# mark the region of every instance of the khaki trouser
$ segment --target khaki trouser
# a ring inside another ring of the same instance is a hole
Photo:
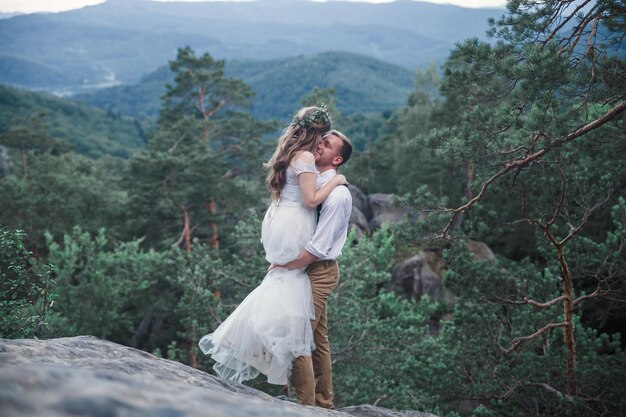
[[[311,264],[307,270],[311,285],[316,319],[311,321],[315,346],[312,356],[301,356],[295,359],[292,366],[292,381],[298,403],[304,405],[314,405],[326,408],[334,408],[333,401],[332,374],[330,347],[327,332],[327,299],[338,284],[339,272],[336,261],[318,261]]]

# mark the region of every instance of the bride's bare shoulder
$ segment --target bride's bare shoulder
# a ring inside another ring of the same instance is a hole
[[[302,151],[298,151],[294,156],[292,159],[291,164],[295,163],[296,161],[300,161],[308,164],[313,163],[315,162],[315,158],[312,152],[304,150]]]

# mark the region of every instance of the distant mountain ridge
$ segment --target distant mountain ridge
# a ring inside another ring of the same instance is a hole
[[[4,13],[0,12],[0,19],[5,19],[9,18],[23,14],[23,13],[14,12],[10,13]]]
[[[315,87],[325,88],[330,87],[335,89],[338,109],[346,114],[369,112],[381,112],[405,105],[409,94],[413,87],[414,72],[399,66],[374,59],[366,56],[342,52],[326,52],[315,55],[262,61],[246,60],[227,60],[225,67],[226,76],[242,79],[251,86],[255,94],[251,110],[252,115],[262,118],[289,118],[300,105],[301,99]],[[165,91],[164,83],[173,81],[169,69],[165,66],[147,75],[138,84],[113,87],[75,96],[75,99],[96,107],[125,115],[138,116],[143,113],[149,116],[156,116],[160,107],[160,97]]]
[[[248,2],[167,3],[143,0],[109,0],[104,3],[62,13],[22,15],[0,20],[0,83],[36,88],[52,89],[64,87],[73,88],[95,85],[137,82],[141,76],[154,70],[173,58],[178,47],[190,46],[198,52],[208,52],[216,58],[265,60],[298,56],[309,56],[328,51],[347,51],[372,57],[399,65],[412,70],[433,61],[443,62],[456,42],[469,37],[485,37],[488,17],[499,17],[504,11],[500,9],[470,9],[405,0],[381,4],[342,2],[315,2],[303,0],[267,0]]]

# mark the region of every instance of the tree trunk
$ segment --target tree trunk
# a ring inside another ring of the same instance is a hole
[[[567,350],[566,364],[567,386],[567,393],[572,396],[577,394],[578,391],[575,374],[576,356],[576,350],[574,336],[573,309],[574,305],[573,300],[573,289],[571,273],[568,265],[565,259],[563,251],[563,247],[558,247],[557,252],[557,256],[561,269],[563,280],[563,292],[564,322],[567,324],[564,328],[564,339]]]
[[[473,194],[471,188],[472,183],[474,178],[474,164],[470,161],[468,161],[466,171],[466,197],[468,201],[472,200],[473,196]]]
[[[184,221],[182,237],[183,237],[183,242],[185,250],[186,253],[190,253],[191,249],[191,234],[189,217],[189,213],[186,207],[183,211],[183,223]]]
[[[187,346],[187,351],[189,359],[189,366],[193,368],[197,368],[197,357],[194,351],[195,345],[196,347],[195,341],[191,340],[187,340],[186,342]],[[187,333],[191,335],[193,335],[194,334],[193,329],[190,329],[192,330]]]
[[[198,88],[198,102],[199,108],[205,122],[203,129],[203,140],[208,143],[209,139],[209,131],[208,127],[206,123],[209,118],[209,112],[207,112],[204,101],[205,91],[203,88]]]
[[[465,190],[465,196],[467,199],[467,201],[471,201],[473,197],[472,187],[472,183],[474,179],[474,172],[475,174],[474,165],[471,161],[468,161],[466,167],[465,175],[466,179]],[[457,230],[461,228],[467,214],[468,213],[464,210],[458,214],[454,226]]]
[[[213,221],[209,221],[208,225],[211,235],[209,239],[210,249],[219,249],[219,240],[217,228],[217,224]],[[216,201],[212,198],[208,200],[206,205],[207,209],[212,216],[216,215],[217,209]]]

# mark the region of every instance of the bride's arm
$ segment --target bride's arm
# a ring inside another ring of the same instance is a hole
[[[312,208],[316,207],[324,201],[335,187],[342,184],[347,184],[347,181],[343,175],[335,175],[323,186],[319,189],[316,188],[316,174],[312,172],[303,172],[299,174],[299,184],[303,201],[306,206]],[[306,164],[314,164],[315,160],[312,153],[306,151],[297,156],[298,160]]]

